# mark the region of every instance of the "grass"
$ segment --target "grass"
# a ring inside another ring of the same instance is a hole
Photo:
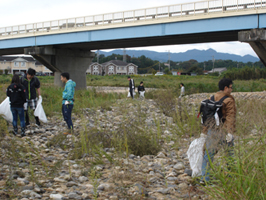
[[[97,178],[102,175],[94,170],[95,166],[107,163],[112,166],[121,166],[126,173],[126,167],[120,159],[127,159],[129,154],[140,155],[156,155],[161,149],[164,141],[175,141],[174,150],[183,146],[181,138],[198,137],[201,131],[200,121],[196,117],[199,104],[192,105],[189,99],[184,98],[180,101],[175,99],[179,92],[179,83],[184,82],[187,93],[208,92],[216,92],[219,78],[213,77],[175,77],[171,76],[151,77],[134,76],[135,83],[144,81],[146,87],[164,88],[165,90],[147,93],[146,97],[153,99],[156,107],[172,121],[163,123],[157,116],[153,116],[154,129],[144,123],[147,118],[147,114],[141,101],[129,100],[124,101],[126,94],[104,93],[98,93],[95,89],[87,90],[78,90],[75,94],[75,104],[73,112],[82,121],[77,141],[72,137],[68,137],[59,134],[54,136],[46,146],[50,149],[59,148],[69,152],[66,160],[75,160],[82,165],[83,174],[90,179],[94,189],[98,186]],[[208,193],[211,199],[265,199],[266,193],[266,171],[265,136],[266,102],[261,100],[237,100],[237,132],[233,135],[236,137],[235,144],[235,163],[230,172],[227,170],[224,155],[222,151],[218,154],[212,167],[212,175],[215,179],[215,186],[202,188]],[[42,152],[36,148],[29,138],[27,145],[19,138],[12,137],[8,131],[5,120],[0,117],[0,132],[1,166],[9,166],[9,172],[6,176],[12,177],[19,168],[18,163],[24,161],[30,173],[30,180],[38,185],[42,175],[47,179],[52,179],[57,176],[63,164],[63,160],[53,163],[42,160]],[[54,77],[41,77],[42,87],[43,107],[48,117],[61,114],[62,88],[52,86]],[[128,82],[125,76],[87,76],[89,85],[127,86]],[[266,80],[236,81],[234,85],[234,91],[261,91],[266,89]],[[111,123],[113,119],[108,119],[107,112],[113,109],[116,111],[117,116],[120,116],[123,123],[117,124],[117,130],[107,126],[100,126],[101,122],[98,116],[99,111],[105,115],[100,116]],[[5,195],[13,198],[19,194],[18,186],[10,177],[5,184]],[[115,174],[111,177],[115,180],[121,180],[121,184],[117,188],[124,194],[127,188],[121,179],[126,178],[133,182],[135,178],[128,172],[123,175]],[[0,102],[6,98],[5,92],[10,80],[11,76],[0,76]],[[88,126],[87,116],[93,116],[96,126],[92,127]],[[166,137],[162,137],[163,130],[171,128],[173,134]],[[35,173],[34,168],[42,169],[40,174]],[[145,184],[144,176],[137,180]],[[110,152],[106,151],[106,148],[114,150]],[[69,165],[70,175],[72,169]],[[92,198],[97,198],[96,193]],[[133,107],[133,111],[128,108]]]

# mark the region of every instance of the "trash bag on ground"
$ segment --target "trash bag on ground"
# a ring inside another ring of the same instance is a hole
[[[145,91],[140,91],[139,93],[139,97],[142,98],[144,98]]]
[[[42,97],[40,96],[37,102],[37,106],[34,112],[34,116],[38,117],[41,122],[46,123],[47,123],[47,120],[46,115],[43,108],[42,103]]]
[[[203,155],[204,150],[204,146],[206,139],[207,135],[201,133],[200,138],[198,138],[192,141],[187,152],[188,157],[191,169],[192,169],[192,177],[202,176],[201,175],[201,171],[203,158],[204,154]]]
[[[13,117],[10,107],[10,101],[8,96],[0,105],[0,114],[3,118],[9,122],[12,122],[13,121]]]

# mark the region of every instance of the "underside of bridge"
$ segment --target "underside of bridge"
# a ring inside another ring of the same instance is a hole
[[[252,30],[239,32],[239,36],[238,37],[240,42],[245,42],[249,43],[260,59],[262,63],[266,66],[266,30],[264,29],[254,29]]]
[[[266,35],[264,29],[254,29],[256,30],[240,31],[241,30],[230,31],[210,32],[204,33],[186,34],[162,36],[115,40],[104,41],[88,42],[64,44],[45,46],[39,46],[9,49],[0,49],[0,55],[23,54],[32,55],[35,59],[39,61],[52,71],[55,73],[55,85],[61,86],[60,77],[60,73],[67,71],[70,73],[72,79],[77,82],[77,88],[86,88],[86,71],[92,60],[95,54],[90,51],[100,49],[106,49],[127,48],[134,47],[155,46],[166,45],[189,44],[199,43],[218,42],[240,41],[249,43],[266,67]]]

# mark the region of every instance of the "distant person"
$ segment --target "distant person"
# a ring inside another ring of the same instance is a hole
[[[138,87],[138,91],[140,99],[141,98],[146,98],[144,97],[145,91],[145,89],[142,81],[141,81],[139,86]]]
[[[62,97],[63,98],[62,103],[62,111],[63,117],[66,122],[68,127],[68,131],[64,132],[65,135],[74,133],[73,132],[73,125],[71,117],[72,111],[74,104],[74,95],[75,91],[76,83],[70,79],[69,73],[65,72],[61,74],[61,80],[64,84],[65,82],[65,86]]]
[[[231,79],[224,78],[219,81],[219,87],[220,91],[210,98],[211,100],[216,102],[220,101],[222,103],[221,112],[222,115],[220,120],[219,118],[217,122],[218,115],[214,115],[214,117],[208,118],[206,125],[207,130],[206,147],[205,153],[203,158],[202,167],[202,177],[200,182],[203,184],[210,181],[210,162],[212,162],[215,155],[221,146],[226,150],[228,161],[232,162],[234,153],[233,153],[234,139],[232,134],[235,132],[236,120],[236,107],[235,100],[231,93],[233,89],[233,83]]]
[[[130,95],[132,98],[133,100],[134,98],[135,84],[133,78],[132,80],[130,76],[128,76],[129,86],[129,91]]]
[[[29,68],[26,75],[22,76],[20,80],[21,80],[21,84],[25,87],[26,91],[26,96],[27,100],[25,104],[24,105],[25,114],[26,122],[26,126],[28,126],[30,125],[29,118],[28,108],[35,110],[37,106],[37,100],[36,89],[40,98],[41,96],[40,87],[40,83],[39,79],[35,76],[36,72],[34,69],[30,68]],[[40,123],[39,118],[35,116],[36,125],[40,127]]]
[[[179,98],[183,97],[184,95],[185,97],[185,88],[183,83],[180,84],[181,90]]]
[[[9,85],[6,91],[6,93],[10,100],[10,108],[12,113],[13,119],[13,123],[12,121],[13,127],[13,134],[16,135],[18,134],[18,129],[17,125],[18,117],[19,115],[21,130],[21,136],[24,137],[25,135],[25,121],[24,110],[23,106],[26,101],[26,90],[24,86],[20,83],[20,80],[18,75],[13,75],[11,85]]]

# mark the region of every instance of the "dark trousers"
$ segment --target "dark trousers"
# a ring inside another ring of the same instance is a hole
[[[11,107],[12,117],[13,115],[13,121],[12,123],[14,128],[18,127],[17,126],[18,117],[19,115],[20,121],[21,128],[25,128],[25,124],[24,113],[24,109],[23,107],[19,108],[15,107]]]
[[[28,110],[25,110],[25,114],[26,124],[29,124],[29,117]],[[39,126],[40,123],[39,118],[35,116],[36,125],[37,123]]]
[[[131,87],[129,90],[130,92],[130,96],[131,94],[132,99],[134,99],[134,95],[133,94],[134,91]]]
[[[73,130],[73,125],[71,117],[72,110],[73,108],[73,104],[71,105],[72,104],[64,105],[63,103],[62,107],[62,111],[63,117],[67,124],[68,128],[69,129]]]

